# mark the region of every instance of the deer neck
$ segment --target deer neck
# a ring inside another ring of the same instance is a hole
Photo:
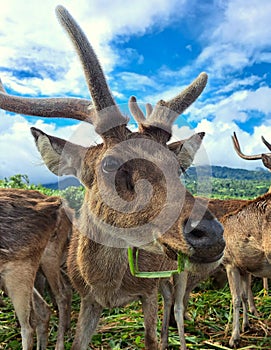
[[[79,221],[79,235],[77,253],[77,263],[81,274],[88,285],[97,287],[100,285],[104,288],[118,289],[120,285],[126,270],[127,270],[127,249],[118,247],[116,247],[116,241],[113,236],[107,235],[93,217],[90,211],[83,205]]]

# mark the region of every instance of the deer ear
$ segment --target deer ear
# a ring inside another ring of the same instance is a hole
[[[262,161],[265,167],[269,169],[270,171],[271,169],[271,155],[263,154],[262,155]]]
[[[36,145],[48,169],[58,176],[67,175],[73,175],[80,178],[81,168],[82,159],[86,151],[86,148],[69,142],[60,138],[55,137],[47,134],[40,130],[36,128],[32,127],[31,132],[35,140]]]
[[[169,149],[176,155],[180,165],[180,168],[184,171],[191,166],[192,163],[196,154],[202,143],[203,138],[205,135],[204,131],[193,135],[189,138],[184,140],[172,143],[168,145]]]

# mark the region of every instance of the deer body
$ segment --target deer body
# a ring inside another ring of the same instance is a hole
[[[2,189],[0,200],[1,229],[0,242],[0,268],[1,278],[6,290],[12,301],[21,326],[22,346],[24,350],[30,350],[33,346],[33,334],[35,327],[37,330],[37,345],[39,349],[46,349],[47,341],[47,331],[50,314],[48,306],[40,296],[34,289],[34,282],[40,259],[42,254],[51,235],[55,228],[57,214],[57,210],[60,208],[61,202],[59,198],[54,198],[39,200],[25,197],[22,192]],[[42,312],[35,312],[36,308]]]
[[[23,350],[30,350],[33,346],[33,333],[36,328],[37,336],[37,349],[46,349],[47,344],[49,319],[51,314],[49,307],[34,287],[34,283],[39,266],[48,281],[57,304],[59,311],[59,323],[56,350],[64,350],[64,333],[69,324],[71,297],[71,289],[64,280],[60,269],[64,251],[67,247],[68,236],[71,229],[71,224],[63,207],[62,200],[58,197],[49,197],[37,191],[30,190],[10,189],[2,188],[0,193],[0,271],[1,283],[12,301],[21,327]]]
[[[100,318],[103,308],[111,308],[124,306],[133,301],[141,299],[144,316],[145,330],[145,345],[147,349],[157,349],[156,329],[157,319],[157,300],[159,284],[159,279],[145,279],[132,276],[129,269],[127,257],[127,251],[124,249],[109,249],[94,242],[81,239],[74,234],[71,242],[68,264],[68,269],[70,277],[74,286],[79,292],[81,296],[81,310],[77,326],[76,334],[72,349],[85,349],[90,341],[91,337],[95,330]],[[176,262],[162,255],[154,254],[141,250],[139,260],[139,268],[144,271],[167,270],[176,269]],[[84,254],[82,254],[82,244],[84,247]],[[76,259],[80,259],[80,263],[76,263]],[[80,249],[78,250],[78,245],[81,245]],[[74,253],[78,251],[77,255]]]
[[[270,220],[271,198],[270,194],[266,194],[251,201],[249,201],[237,211],[226,216],[222,221],[225,226],[225,232],[226,248],[223,263],[225,265],[227,273],[232,296],[233,308],[233,329],[229,344],[232,347],[237,347],[240,341],[239,318],[241,301],[243,305],[243,322],[242,327],[243,331],[249,327],[247,311],[248,288],[250,281],[250,274],[257,277],[271,277],[270,251]]]
[[[231,347],[237,347],[240,341],[239,317],[241,301],[243,305],[243,320],[242,327],[243,331],[249,327],[247,301],[249,301],[249,305],[252,312],[256,314],[256,308],[254,304],[251,288],[251,275],[264,278],[270,278],[271,271],[270,258],[270,249],[271,245],[270,232],[270,189],[267,194],[256,198],[250,201],[245,201],[243,205],[238,209],[224,216],[221,221],[226,225],[225,235],[226,243],[226,248],[223,263],[226,269],[232,296],[233,308],[233,331],[229,343]],[[235,150],[240,157],[247,160],[256,160],[261,159],[266,168],[271,169],[271,153],[266,153],[248,156],[244,154],[241,150],[239,142],[235,133],[232,138]],[[271,151],[271,145],[262,137],[264,143]]]

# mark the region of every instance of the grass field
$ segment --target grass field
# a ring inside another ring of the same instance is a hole
[[[217,290],[212,289],[210,282],[205,282],[193,292],[189,306],[189,312],[191,319],[185,323],[186,340],[188,349],[198,350],[203,349],[228,349],[228,343],[230,335],[232,310],[230,293],[227,284],[223,289]],[[143,320],[140,302],[135,302],[124,308],[118,308],[111,310],[104,310],[97,332],[93,337],[89,349],[144,349],[144,335]],[[257,307],[260,314],[259,318],[250,314],[251,331],[242,334],[242,341],[240,349],[271,349],[271,298],[262,289],[261,281],[257,281],[253,288]],[[20,329],[16,320],[12,305],[7,297],[3,297],[6,306],[1,308],[0,317],[0,350],[6,350],[21,349]],[[75,329],[75,325],[79,309],[80,300],[76,294],[74,294],[72,312],[72,323],[71,328],[67,333],[65,340],[65,349],[70,349]],[[48,349],[54,349],[55,339],[56,341],[57,319],[56,311],[51,318]],[[176,329],[170,328],[170,349],[179,349],[179,342]],[[161,300],[159,299],[160,310],[158,324],[158,337],[160,329],[162,314],[161,310],[162,306]]]

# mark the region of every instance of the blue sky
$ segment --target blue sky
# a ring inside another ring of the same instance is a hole
[[[196,103],[187,110],[174,127],[174,139],[184,138],[196,131],[206,131],[202,149],[195,159],[195,165],[206,162],[206,153],[209,164],[253,169],[262,163],[242,160],[235,155],[230,137],[235,130],[244,151],[249,154],[267,152],[261,141],[261,135],[271,142],[271,38],[271,0],[216,0],[212,1],[180,0],[139,0],[135,2],[98,0],[64,0],[60,3],[67,8],[80,24],[94,47],[103,67],[116,100],[124,109],[130,96],[135,95],[140,102],[155,104],[160,98],[167,99],[173,97],[187,85],[203,70],[209,74],[208,85]],[[80,63],[66,35],[56,19],[54,10],[59,1],[51,0],[40,2],[30,0],[26,3],[18,0],[12,0],[1,5],[0,18],[0,76],[7,91],[14,95],[40,97],[73,96],[89,98]],[[55,177],[43,165],[29,131],[30,126],[38,127],[49,133],[88,145],[98,140],[91,126],[78,128],[78,122],[63,120],[49,120],[10,114],[0,109],[0,178],[17,173],[27,173],[32,181],[44,183],[54,181]]]

